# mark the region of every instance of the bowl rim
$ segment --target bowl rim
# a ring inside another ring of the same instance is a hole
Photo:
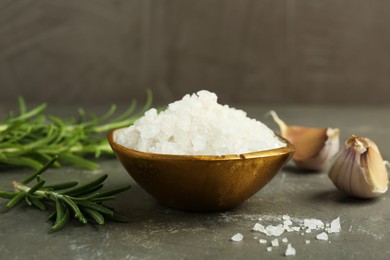
[[[126,146],[121,145],[114,141],[114,132],[125,128],[118,128],[110,131],[107,135],[108,141],[114,152],[119,151],[122,153],[139,157],[147,158],[157,160],[155,159],[170,160],[191,160],[214,161],[239,160],[245,159],[269,157],[274,156],[283,155],[295,152],[295,146],[286,139],[282,137],[278,134],[274,132],[277,137],[283,142],[287,144],[285,145],[287,146],[278,148],[267,150],[245,153],[239,154],[215,155],[187,155],[165,154],[152,153],[144,152],[125,147]]]

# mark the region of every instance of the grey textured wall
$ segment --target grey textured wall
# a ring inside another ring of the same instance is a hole
[[[0,0],[0,102],[13,102],[19,94],[31,101],[49,101],[59,103],[127,103],[132,97],[143,98],[146,86],[152,89],[157,102],[164,103],[201,89],[208,89],[216,92],[224,102],[236,103],[243,102],[282,102],[306,104],[323,103],[390,104],[390,1],[384,0],[151,0]]]

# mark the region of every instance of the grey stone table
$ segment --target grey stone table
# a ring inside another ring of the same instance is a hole
[[[76,179],[86,181],[102,173],[108,173],[107,187],[128,182],[133,187],[109,204],[131,219],[130,223],[120,223],[110,222],[102,226],[72,223],[60,232],[54,233],[48,232],[51,223],[47,221],[47,214],[26,206],[20,205],[9,211],[3,210],[5,201],[0,198],[0,259],[278,259],[285,258],[308,259],[390,259],[390,214],[389,193],[375,200],[358,200],[349,198],[337,191],[324,172],[318,173],[310,173],[297,170],[291,162],[264,188],[237,208],[224,212],[189,212],[172,209],[161,205],[141,189],[129,176],[115,158],[98,160],[102,169],[92,172],[68,167],[58,170],[50,170],[45,177],[50,181]],[[287,122],[302,125],[340,127],[342,143],[351,133],[369,137],[376,141],[385,159],[390,159],[390,108],[370,107],[315,107],[273,106],[265,107],[241,106],[251,116],[263,121],[274,129],[274,124],[262,115],[271,108],[276,110]],[[260,217],[263,225],[280,223],[282,215],[288,215],[295,220],[314,218],[329,222],[340,215],[342,231],[337,234],[329,234],[329,241],[315,240],[317,230],[307,234],[303,231],[286,233],[279,237],[279,246],[268,252],[271,238],[251,230]],[[0,189],[10,188],[10,182],[30,174],[31,170],[0,171]],[[288,257],[284,256],[287,244],[282,241],[286,237],[296,250],[296,256]],[[240,242],[231,242],[230,237],[237,233],[242,233],[245,238]],[[267,239],[267,244],[258,243],[260,238]]]

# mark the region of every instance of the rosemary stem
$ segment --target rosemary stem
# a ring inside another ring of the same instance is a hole
[[[100,126],[95,127],[94,130],[95,133],[101,133],[109,131],[113,129],[119,128],[121,127],[125,127],[132,124],[136,121],[137,118],[133,118],[135,119],[130,119],[124,122],[120,122],[108,124]]]
[[[77,146],[72,146],[69,150],[69,152],[76,153],[92,153],[97,150],[99,150],[108,153],[113,153],[108,142],[105,142],[105,143],[95,146],[90,149],[87,148],[89,147]]]
[[[4,125],[0,125],[0,132],[2,132],[6,130],[9,126],[6,124],[2,124]]]
[[[52,197],[56,198],[60,198],[64,196],[62,195],[52,191],[46,191],[38,190],[33,193],[36,195],[41,196],[47,198]],[[16,191],[29,192],[31,188],[30,187],[16,181],[13,181],[12,184]]]
[[[78,146],[73,146],[67,151],[74,153],[91,153],[98,149],[105,152],[112,153],[112,151],[108,143],[109,142],[107,142],[96,146],[95,146],[90,149],[87,148],[80,145]],[[10,147],[12,148],[0,148],[0,154],[3,153],[3,154],[10,153],[22,152],[22,149],[14,147]],[[48,152],[44,149],[39,149],[42,151],[47,153]]]
[[[0,148],[0,153],[13,153],[21,151],[21,149],[13,147],[11,148]]]

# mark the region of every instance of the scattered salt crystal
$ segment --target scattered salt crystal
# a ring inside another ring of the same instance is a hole
[[[340,219],[338,216],[337,218],[333,220],[330,224],[330,227],[326,228],[326,231],[329,233],[339,233],[341,230]]]
[[[267,235],[270,236],[279,236],[284,233],[285,230],[282,224],[278,224],[280,225],[272,226],[274,225],[269,225],[266,227]]]
[[[326,240],[324,241],[328,240],[328,236],[327,233],[323,232],[319,234],[315,237],[319,240]]]
[[[267,227],[257,222],[251,230],[258,231],[264,233],[268,236],[279,236],[285,232],[283,231],[299,231],[304,230],[304,232],[300,232],[302,236],[306,233],[312,233],[313,230],[322,230],[322,232],[316,235],[316,239],[319,240],[328,241],[330,244],[328,233],[337,233],[341,231],[340,218],[338,217],[329,223],[325,224],[322,220],[311,218],[313,219],[308,219],[300,220],[292,219],[287,215],[283,215],[281,219],[283,220],[283,224],[273,225],[268,225]],[[280,240],[284,243],[288,243],[287,246],[285,254],[287,256],[296,255],[296,250],[291,245],[286,237],[285,237]],[[276,239],[271,240],[271,246],[267,246],[267,251],[271,252],[273,247],[277,247],[280,245],[278,238],[274,238]],[[241,241],[244,237],[239,233],[230,238],[234,241]],[[258,239],[259,243],[263,244],[267,243],[267,239]],[[305,240],[306,245],[312,242],[309,240]],[[295,223],[302,226],[289,226]],[[260,221],[263,219],[259,218],[257,219]],[[238,236],[235,238],[233,237]]]
[[[284,227],[287,227],[293,224],[293,222],[289,219],[285,219],[283,222]]]
[[[271,245],[274,247],[278,247],[279,246],[279,242],[277,238],[275,238],[275,239],[271,241]]]
[[[287,246],[287,248],[285,252],[285,256],[294,256],[296,255],[296,251],[294,247],[291,247],[293,246],[289,243]]]
[[[295,226],[290,228],[292,229],[292,230],[297,232],[302,228]]]
[[[264,244],[268,243],[266,242],[268,241],[264,239],[260,239],[259,242],[259,243]]]
[[[304,219],[303,225],[305,225],[303,226],[309,229],[314,229],[316,230],[321,229],[325,226],[324,225],[323,221],[322,221],[318,219]]]
[[[240,233],[236,233],[238,234],[233,235],[231,238],[232,241],[237,242],[244,240],[243,239],[243,235]]]
[[[254,231],[261,232],[265,234],[267,234],[267,232],[265,228],[262,224],[258,223],[256,223],[252,229]]]
[[[289,226],[293,224],[293,222],[291,221],[289,216],[285,215],[281,218],[283,218],[283,228],[286,230],[284,231],[291,232],[294,230]]]
[[[191,95],[186,95],[180,100],[169,104],[166,110],[158,113],[156,109],[151,109],[146,112],[144,116],[139,119],[131,126],[115,132],[115,142],[129,148],[145,152],[165,154],[211,155],[239,154],[257,151],[273,149],[286,146],[286,144],[279,139],[270,128],[258,121],[247,117],[246,112],[224,105],[218,104],[216,94],[204,90]]]

